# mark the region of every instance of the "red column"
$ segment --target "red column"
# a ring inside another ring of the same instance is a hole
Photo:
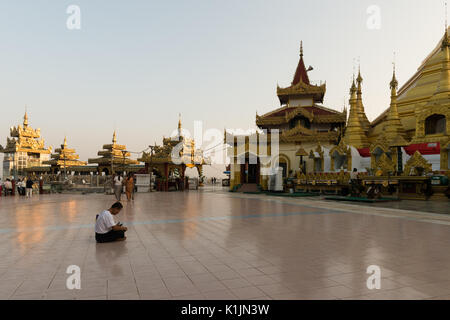
[[[12,191],[11,195],[13,195],[14,197],[15,193],[15,189],[16,183],[14,178],[11,182],[12,184]]]

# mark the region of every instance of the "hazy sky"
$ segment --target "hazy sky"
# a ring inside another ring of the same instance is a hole
[[[255,112],[262,114],[279,107],[275,85],[289,86],[299,58],[299,42],[303,39],[305,64],[316,68],[310,74],[311,80],[322,80],[328,82],[324,106],[340,110],[348,96],[354,61],[360,57],[363,79],[363,97],[368,117],[371,121],[389,106],[389,83],[392,73],[393,50],[397,52],[397,74],[401,86],[412,75],[425,57],[435,46],[444,32],[444,2],[439,0],[427,1],[420,0],[370,1],[353,0],[337,1],[187,0],[183,1],[41,0],[0,0],[0,100],[1,104],[0,129],[1,144],[5,145],[10,126],[20,123],[27,104],[31,127],[40,127],[47,145],[58,146],[67,134],[69,146],[76,148],[83,160],[94,157],[103,144],[110,142],[113,130],[117,129],[118,141],[132,151],[140,151],[171,133],[178,121],[178,113],[182,114],[183,126],[191,131],[194,120],[203,120],[205,128],[254,128]],[[66,26],[68,5],[78,5],[81,10],[81,30],[69,30]],[[367,29],[367,7],[377,5],[381,10],[381,29],[373,30]]]

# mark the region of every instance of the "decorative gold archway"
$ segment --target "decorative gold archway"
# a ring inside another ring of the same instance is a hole
[[[345,144],[343,139],[341,139],[340,143],[336,146],[330,150],[329,154],[331,159],[331,171],[335,171],[335,165],[334,167],[335,158],[334,154],[336,153],[342,156],[348,157],[347,158],[347,169],[352,167],[352,163],[351,148],[349,147]]]
[[[323,172],[324,170],[324,151],[320,143],[318,143],[318,145],[316,148],[316,149],[310,151],[310,153],[309,157],[314,160],[313,169],[314,172],[316,172],[315,161],[315,159],[318,159],[315,157],[315,153],[316,151],[319,155],[320,166],[320,170],[317,172]]]
[[[396,159],[391,158],[396,156],[395,152],[391,152],[389,145],[389,143],[383,133],[374,143],[372,143],[369,148],[371,159],[371,167],[373,170],[380,169],[381,164],[386,170],[391,165],[387,163],[392,160],[395,165]],[[380,162],[382,155],[386,155],[387,160],[385,159],[381,162]],[[377,160],[377,150],[381,151],[380,157]]]
[[[291,169],[291,162],[288,156],[285,154],[280,153],[277,157],[279,163],[285,162],[287,167],[286,170],[286,176],[287,178]]]
[[[382,153],[380,157],[372,166],[376,174],[380,176],[381,175],[385,176],[396,171],[396,162],[389,158],[386,153]]]
[[[433,172],[432,171],[432,165],[429,163],[427,161],[420,153],[419,151],[416,151],[412,157],[407,161],[403,174],[405,176],[411,175],[410,174],[412,169],[421,168],[423,168],[425,173]]]

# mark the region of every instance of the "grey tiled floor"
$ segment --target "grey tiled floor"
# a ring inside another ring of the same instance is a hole
[[[202,192],[138,194],[134,203],[124,202],[125,208],[116,218],[129,226],[127,242],[103,244],[95,244],[93,229],[94,216],[113,202],[113,197],[102,195],[58,195],[36,196],[31,199],[0,197],[0,299],[450,299],[450,216],[384,208],[378,208],[306,199],[287,199],[264,196],[235,194],[209,189]],[[368,276],[366,270],[369,265],[380,265],[382,278],[380,290],[368,290],[366,284]],[[81,269],[81,290],[67,290],[66,284],[68,265],[78,265]]]

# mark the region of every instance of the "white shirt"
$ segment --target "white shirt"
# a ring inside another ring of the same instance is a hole
[[[353,172],[353,170],[350,174],[350,178],[353,180],[359,179],[358,178],[358,172]]]
[[[105,210],[99,215],[96,221],[95,228],[95,232],[100,234],[104,234],[112,230],[112,227],[116,224],[114,220],[113,215],[107,210]]]
[[[121,186],[123,182],[123,178],[119,176],[116,176],[114,179],[114,184],[117,186]]]

